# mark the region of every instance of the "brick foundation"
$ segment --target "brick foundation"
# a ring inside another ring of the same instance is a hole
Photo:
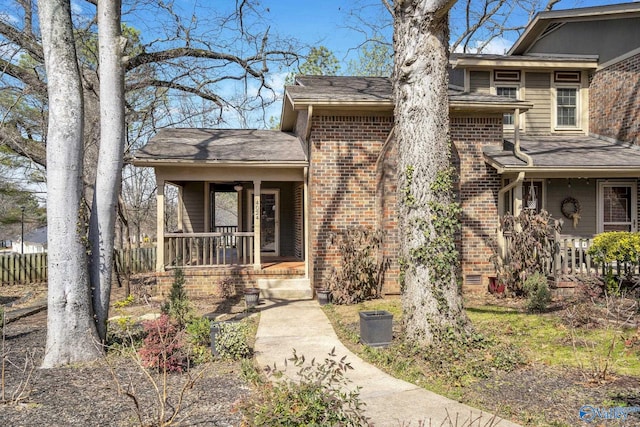
[[[257,281],[260,279],[276,279],[280,278],[295,279],[304,277],[304,273],[294,273],[289,270],[277,271],[279,270],[258,271],[254,271],[250,269],[230,269],[220,268],[198,269],[187,269],[183,269],[185,281],[185,288],[189,297],[194,298],[206,296],[222,297],[239,294],[247,287],[257,287]],[[157,296],[168,297],[174,278],[174,270],[156,273],[156,292]]]

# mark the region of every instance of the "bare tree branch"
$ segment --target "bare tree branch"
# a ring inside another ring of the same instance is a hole
[[[127,84],[126,88],[128,91],[146,88],[149,87],[160,87],[178,90],[187,93],[193,94],[203,99],[211,101],[220,107],[224,105],[223,99],[216,95],[199,89],[199,88],[183,85],[173,81],[165,81],[157,79],[150,79],[137,82],[131,84]]]
[[[40,62],[44,61],[42,48],[30,33],[24,32],[14,27],[10,26],[7,22],[0,20],[0,34],[2,35],[15,44],[29,53],[31,57]]]

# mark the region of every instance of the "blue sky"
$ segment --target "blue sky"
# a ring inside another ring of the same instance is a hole
[[[263,5],[269,8],[270,12],[268,18],[274,22],[274,27],[282,34],[288,34],[310,44],[318,42],[326,46],[335,53],[339,60],[343,60],[349,52],[349,48],[354,48],[363,41],[363,36],[357,32],[346,28],[349,22],[349,14],[352,8],[367,4],[376,4],[376,0],[355,0],[350,1],[338,0],[263,0]],[[554,10],[622,3],[624,1],[585,0],[562,0],[554,6]],[[387,14],[381,5],[379,8],[371,7],[363,9],[365,18],[375,17],[377,13]],[[497,46],[509,47],[515,40],[515,36],[499,42]],[[462,18],[454,14],[452,18],[453,24]],[[528,18],[522,15],[519,22],[525,22]]]

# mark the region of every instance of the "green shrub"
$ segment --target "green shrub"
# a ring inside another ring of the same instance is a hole
[[[610,293],[616,294],[620,292],[620,282],[622,278],[614,275],[613,263],[616,263],[622,275],[629,275],[633,273],[640,262],[640,233],[636,232],[627,232],[618,231],[614,232],[606,232],[595,236],[593,243],[588,250],[588,254],[592,257],[595,262],[603,265],[604,269],[606,289]]]
[[[544,311],[551,301],[551,293],[549,289],[547,278],[543,274],[536,272],[525,280],[524,285],[524,289],[527,300],[527,309],[531,311]]]
[[[363,412],[364,403],[360,399],[358,390],[348,390],[349,381],[345,377],[345,372],[353,367],[344,358],[339,359],[333,351],[323,362],[319,363],[314,360],[306,365],[304,356],[297,356],[294,349],[294,355],[290,360],[297,369],[297,381],[284,378],[274,383],[262,384],[251,400],[242,402],[239,407],[248,425],[255,426],[299,426],[303,425],[320,426],[364,426],[369,424]],[[272,370],[271,375],[281,373]]]
[[[186,324],[191,311],[190,304],[184,286],[185,281],[183,270],[177,267],[174,271],[174,281],[173,281],[168,301],[162,306],[162,312],[174,319],[180,328],[183,328]]]
[[[145,331],[140,323],[135,322],[131,316],[120,316],[120,317],[110,320],[107,325],[107,346],[111,348],[130,349],[140,348],[146,335]]]
[[[238,360],[250,357],[252,353],[248,343],[248,326],[242,322],[223,322],[218,325],[219,331],[215,340],[215,346],[216,350],[221,357],[234,360]]]
[[[211,325],[209,319],[202,317],[192,317],[186,325],[186,330],[187,340],[190,345],[190,359],[196,364],[204,363],[211,360],[212,356],[210,348],[211,343],[210,334]]]

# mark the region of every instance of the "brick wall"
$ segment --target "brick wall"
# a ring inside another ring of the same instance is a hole
[[[593,76],[590,85],[590,132],[596,134],[627,142],[632,142],[636,145],[640,145],[640,53],[637,54],[596,72]]]
[[[452,115],[450,125],[453,151],[452,161],[459,170],[458,190],[462,209],[462,228],[458,244],[460,253],[463,284],[467,290],[476,289],[483,290],[487,289],[488,277],[496,274],[491,260],[498,224],[497,199],[501,183],[500,177],[494,169],[485,163],[482,153],[482,146],[502,144],[502,115],[466,117]],[[472,285],[474,276],[480,276],[480,285]]]
[[[340,267],[340,255],[330,243],[331,233],[343,231],[351,227],[382,228],[386,231],[384,253],[395,259],[385,278],[384,293],[398,293],[396,253],[397,241],[395,173],[392,162],[388,159],[393,158],[393,147],[385,143],[393,124],[393,117],[389,115],[345,115],[318,115],[312,117],[312,129],[310,139],[311,163],[309,179],[310,199],[310,238],[313,263],[313,278],[315,286],[324,285],[334,268]]]

